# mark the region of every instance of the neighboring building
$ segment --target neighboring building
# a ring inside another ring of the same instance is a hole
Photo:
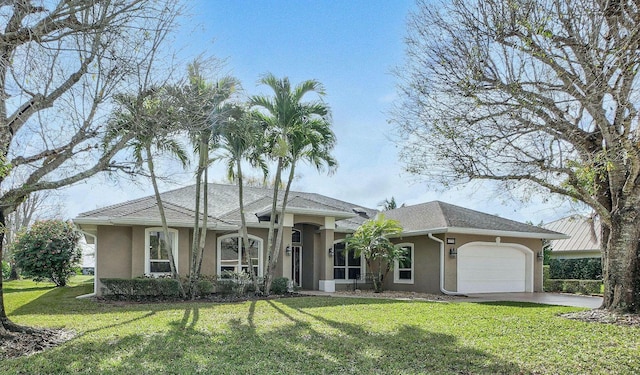
[[[447,292],[473,293],[482,292],[542,292],[542,241],[567,238],[560,233],[441,202],[431,202],[385,211],[387,218],[399,220],[404,229],[403,234],[393,240],[405,248],[407,260],[397,265],[385,282],[386,289],[434,293]],[[291,191],[284,215],[279,219],[284,220],[284,240],[278,263],[277,276],[285,276],[304,289],[329,291],[365,284],[367,272],[364,259],[344,250],[344,238],[366,220],[375,217],[378,211],[317,194]],[[100,278],[131,278],[147,275],[160,275],[169,272],[168,256],[159,245],[164,239],[155,198],[150,196],[80,214],[74,221],[96,244],[96,293],[101,294]],[[251,243],[249,264],[244,264],[238,246],[240,216],[236,185],[209,184],[208,231],[202,270],[207,275],[219,275],[226,271],[252,271],[261,277],[266,263],[266,244],[272,196],[270,189],[245,187],[245,209]],[[173,250],[179,272],[184,275],[188,273],[193,222],[195,218],[195,187],[191,186],[163,193],[162,197],[174,246]]]
[[[580,215],[573,215],[545,224],[544,228],[553,231],[567,234],[569,238],[551,240],[551,258],[558,259],[600,258],[602,257],[600,240],[601,232],[600,220],[596,217]]]
[[[92,244],[88,244],[86,240],[85,236],[82,236],[79,242],[79,245],[82,250],[82,259],[81,263],[82,273],[85,275],[93,275],[95,270],[95,249],[94,251],[95,246]]]

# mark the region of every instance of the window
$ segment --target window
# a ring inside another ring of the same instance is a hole
[[[402,252],[403,258],[400,260],[396,260],[394,264],[394,282],[399,283],[414,284],[414,248],[413,244],[409,243],[404,243],[398,245]]]
[[[293,228],[292,229],[292,237],[291,242],[294,243],[302,243],[302,238],[301,231],[297,229]]]
[[[342,241],[334,243],[334,280],[351,280],[360,279],[364,276],[361,256],[355,257],[353,250],[348,252],[345,248],[345,243]]]
[[[219,276],[226,272],[232,272],[236,273],[243,272],[249,273],[249,268],[256,276],[262,276],[262,240],[254,236],[249,236],[249,245],[247,262],[243,262],[242,255],[240,251],[240,245],[242,242],[242,237],[236,233],[218,238],[217,265],[217,272]]]
[[[165,234],[162,228],[149,228],[145,230],[145,274],[157,275],[168,274],[171,272],[168,252],[171,245],[175,266],[178,267],[178,231],[174,229],[169,229],[170,242],[165,238]]]

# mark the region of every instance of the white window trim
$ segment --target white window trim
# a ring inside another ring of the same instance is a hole
[[[150,228],[145,228],[145,261],[144,265],[145,269],[145,275],[157,276],[170,274],[170,272],[151,272],[150,269],[150,239],[149,237],[151,232],[164,232],[163,228],[159,227],[154,227]],[[172,252],[176,269],[178,268],[178,247],[179,241],[178,234],[178,230],[171,228],[168,229],[170,235],[173,235],[174,241],[172,248]]]
[[[216,258],[217,256],[216,264],[217,276],[221,275],[221,242],[226,239],[231,238],[238,238],[238,247],[242,242],[242,236],[237,233],[230,234],[218,237],[217,239]],[[258,277],[263,277],[263,239],[259,237],[252,235],[248,235],[248,239],[257,241],[258,249]],[[239,251],[238,253],[239,258],[238,261],[240,265],[242,261],[242,254]]]
[[[365,256],[361,256],[361,266],[360,264],[361,271],[359,279],[334,279],[335,284],[352,284],[354,280],[365,281],[366,273],[366,263],[364,257]],[[339,243],[343,243],[346,241],[343,239],[341,240],[337,240],[333,242],[334,253],[334,257],[336,256],[335,251],[335,245]],[[331,264],[332,271],[336,267],[333,263],[333,258]],[[346,270],[345,271],[346,275],[348,276],[347,266],[344,266]],[[346,263],[346,257],[345,260]],[[346,250],[346,245],[345,248]]]
[[[411,264],[411,268],[406,268],[400,269],[398,260],[394,260],[394,283],[401,284],[414,284],[415,266],[414,247],[414,243],[402,243],[395,246],[400,247],[410,247]],[[411,279],[400,279],[400,272],[401,270],[405,271],[409,270],[411,273]]]

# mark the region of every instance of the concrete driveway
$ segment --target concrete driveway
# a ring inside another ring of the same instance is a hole
[[[503,301],[526,302],[542,304],[568,306],[592,308],[596,308],[600,307],[603,301],[602,297],[555,293],[481,293],[477,294],[469,294],[467,298],[461,297],[460,302],[492,302]]]

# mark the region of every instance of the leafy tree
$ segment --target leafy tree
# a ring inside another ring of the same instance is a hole
[[[346,250],[354,251],[355,257],[364,256],[367,268],[374,273],[373,279],[374,291],[379,293],[383,291],[383,287],[384,281],[389,272],[393,268],[395,260],[402,260],[403,256],[403,250],[392,243],[389,237],[402,233],[402,228],[399,222],[395,220],[385,218],[384,214],[378,214],[375,218],[366,221],[351,235],[346,238]]]
[[[82,253],[78,244],[81,236],[71,223],[60,220],[37,221],[30,229],[17,235],[15,242],[11,245],[16,265],[20,268],[23,275],[32,278],[36,281],[48,280],[53,282],[57,286],[65,286],[70,276],[74,274],[73,269],[81,259]]]
[[[419,0],[416,11],[410,16],[407,43],[407,65],[400,71],[402,103],[393,117],[405,139],[403,159],[408,170],[444,184],[474,180],[492,180],[504,191],[552,193],[588,204],[601,218],[605,291],[603,308],[640,313],[640,160],[639,136],[640,9],[637,3],[629,1],[569,0],[532,1],[473,1],[453,0],[442,5]]]
[[[18,269],[13,262],[13,258],[10,249],[8,245],[12,243],[16,234],[27,229],[33,221],[42,220],[53,219],[61,216],[61,205],[60,201],[56,199],[56,192],[48,190],[35,192],[29,195],[22,203],[17,206],[15,210],[6,217],[5,222],[3,248],[8,251],[4,251],[4,259],[8,260],[11,266],[8,280],[17,280],[19,277]]]
[[[383,211],[387,211],[392,210],[398,208],[397,202],[396,201],[393,195],[390,199],[386,199],[378,204],[378,206],[381,206]],[[399,207],[405,207],[405,204],[403,204]]]
[[[1,276],[3,279],[9,279],[11,275],[13,267],[9,264],[9,262],[2,260],[1,263],[2,267],[2,271]]]
[[[176,0],[153,1],[145,0],[101,1],[95,0],[33,1],[0,1],[0,18],[3,26],[0,32],[0,187],[0,226],[5,226],[7,217],[33,192],[57,189],[86,179],[102,171],[118,171],[128,166],[115,157],[129,140],[125,137],[116,139],[105,147],[101,147],[106,125],[105,116],[112,104],[113,93],[138,88],[136,84],[152,74],[158,51],[180,10]],[[35,331],[11,323],[6,314],[0,280],[0,335],[13,331]],[[4,234],[0,231],[0,244]]]
[[[284,215],[291,185],[295,175],[296,163],[304,159],[320,170],[326,165],[331,172],[337,165],[331,153],[336,141],[335,136],[331,129],[330,114],[329,108],[322,100],[302,101],[308,94],[315,93],[321,97],[325,95],[323,86],[317,80],[307,80],[292,88],[289,78],[278,79],[270,73],[261,78],[261,83],[268,86],[273,92],[273,97],[265,96],[252,96],[249,104],[261,111],[257,113],[265,128],[267,147],[270,151],[270,157],[277,161],[267,243],[267,268],[265,274],[265,292],[269,293],[275,273],[277,262],[282,245],[284,220],[279,220],[277,235],[274,239],[276,217],[279,213]],[[289,174],[282,197],[281,206],[277,205],[282,181],[282,171],[289,168]]]

